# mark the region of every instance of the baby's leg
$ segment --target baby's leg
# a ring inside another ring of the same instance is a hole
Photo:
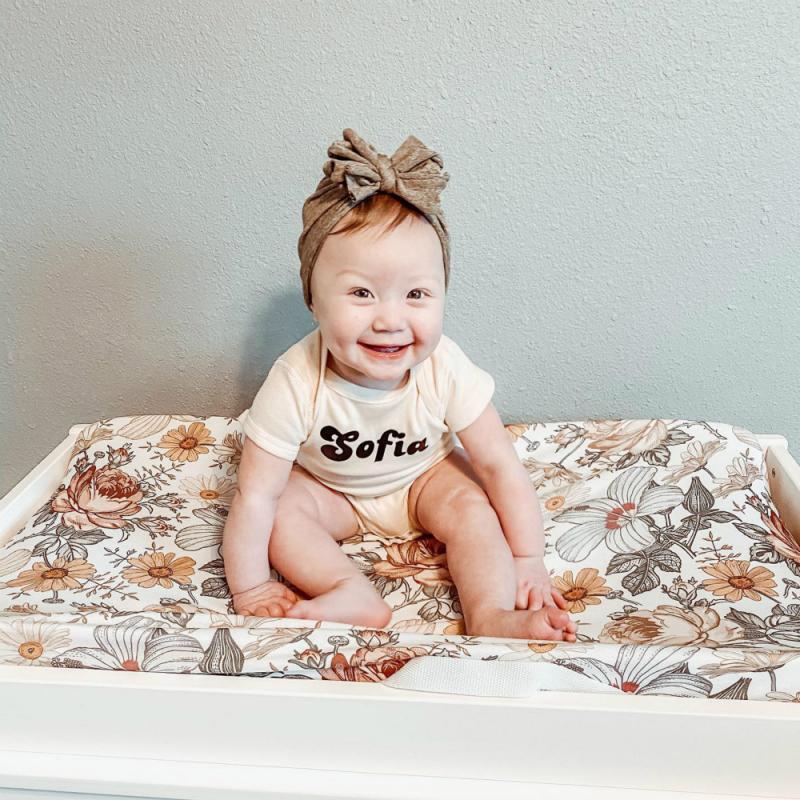
[[[416,498],[416,516],[422,526],[445,544],[448,568],[456,586],[463,611],[465,626],[469,635],[517,638],[574,641],[577,627],[563,610],[550,607],[534,610],[515,610],[516,579],[512,554],[497,516],[465,456],[455,452],[432,468]]]
[[[457,535],[449,538],[446,544],[447,562],[461,602],[468,635],[551,640],[574,640],[575,625],[569,621],[568,613],[548,606],[538,610],[515,610],[515,574],[512,555],[496,516],[493,522],[490,514],[462,512],[460,507],[457,513],[460,521],[460,530]]]
[[[311,515],[299,509],[284,508],[276,517],[269,543],[269,560],[278,571],[312,599],[298,602],[285,614],[291,618],[336,621],[369,627],[384,627],[390,623],[391,609],[355,564],[341,549],[332,535]]]

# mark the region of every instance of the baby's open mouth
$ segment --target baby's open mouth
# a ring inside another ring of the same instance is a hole
[[[367,348],[376,352],[387,353],[394,353],[399,352],[403,350],[409,346],[408,344],[404,345],[388,346],[383,346],[373,345],[362,342],[360,342],[361,345]]]

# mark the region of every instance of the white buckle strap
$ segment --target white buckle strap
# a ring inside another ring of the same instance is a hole
[[[429,656],[417,656],[380,684],[395,689],[490,697],[528,697],[540,691],[554,691],[620,694],[619,689],[593,679],[573,670],[547,662],[495,661],[480,661],[472,659]]]

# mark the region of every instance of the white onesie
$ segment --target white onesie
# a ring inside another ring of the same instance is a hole
[[[359,513],[358,501],[394,494],[398,513],[414,479],[447,456],[456,444],[452,435],[470,425],[489,404],[495,388],[492,376],[472,363],[456,343],[443,334],[431,356],[413,367],[406,385],[394,390],[369,389],[347,381],[326,367],[328,352],[318,327],[277,358],[249,409],[240,416],[245,434],[264,450],[285,459],[295,461],[323,484],[346,495]],[[396,513],[396,520],[383,522],[383,528],[406,524]]]

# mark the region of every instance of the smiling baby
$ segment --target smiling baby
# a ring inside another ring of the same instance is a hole
[[[391,158],[380,153],[349,128],[330,146],[322,180],[303,206],[304,229],[298,245],[305,301],[318,327],[278,357],[242,421],[245,438],[238,474],[238,486],[223,534],[223,558],[235,610],[238,614],[347,622],[357,626],[386,627],[392,610],[337,542],[368,531],[387,542],[409,541],[428,532],[445,544],[447,565],[463,609],[466,630],[470,635],[575,641],[576,626],[565,610],[567,603],[553,587],[544,560],[544,536],[538,497],[491,400],[495,381],[442,332],[451,248],[438,197],[449,179],[440,156],[410,135]],[[270,564],[309,598],[301,599],[281,582],[270,580]]]

